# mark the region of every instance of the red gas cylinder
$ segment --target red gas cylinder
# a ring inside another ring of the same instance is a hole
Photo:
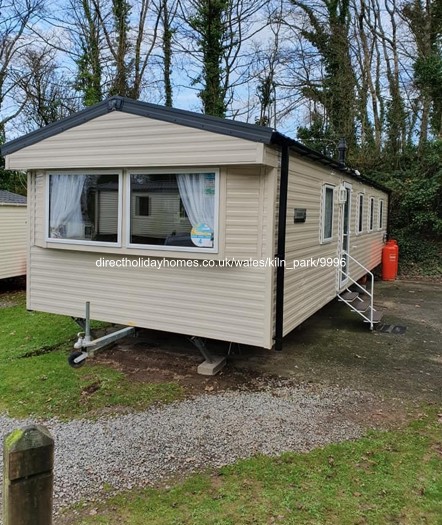
[[[382,253],[382,280],[387,280],[385,281],[393,280],[397,277],[398,269],[398,262],[399,248],[396,240],[389,240],[384,247]]]

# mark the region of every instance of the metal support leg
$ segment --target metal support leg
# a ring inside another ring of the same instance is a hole
[[[78,324],[85,330],[79,333],[77,342],[74,345],[74,352],[71,353],[68,359],[68,362],[72,367],[77,368],[83,365],[88,357],[93,357],[96,353],[110,344],[122,338],[135,334],[135,327],[125,327],[117,331],[92,340],[90,325],[90,302],[86,302],[85,319],[81,321],[81,325],[78,319],[75,319]]]
[[[215,356],[210,353],[207,349],[205,342],[205,340],[196,336],[194,336],[189,339],[194,345],[201,353],[204,357],[205,361],[198,366],[197,370],[199,374],[203,375],[212,376],[217,374],[226,364],[226,358],[223,356]]]
[[[205,342],[205,340],[199,337],[195,336],[194,336],[190,338],[190,340],[194,346],[198,349],[208,363],[212,363],[213,361],[213,357],[207,349]]]

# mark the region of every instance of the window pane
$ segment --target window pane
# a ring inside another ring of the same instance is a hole
[[[363,228],[363,213],[364,203],[364,199],[363,195],[360,195],[359,198],[359,217],[358,228],[358,232],[362,232]]]
[[[137,216],[149,216],[149,197],[147,196],[136,196],[136,212],[135,212]]]
[[[159,245],[210,248],[214,246],[215,177],[215,173],[171,173],[173,174],[131,175],[131,209],[130,242],[134,244]],[[148,214],[137,213],[137,201],[141,198],[147,198],[149,202],[148,207]]]
[[[369,229],[372,230],[373,230],[374,218],[374,199],[371,199],[370,202],[370,220]]]
[[[333,188],[326,187],[325,190],[324,214],[323,237],[324,239],[328,239],[332,238],[333,214],[333,196],[334,192]]]
[[[118,242],[118,223],[119,179],[118,175],[91,175],[58,174],[50,176],[50,205],[49,238],[107,242]]]
[[[380,207],[379,212],[379,228],[381,229],[383,225],[383,201],[380,201],[379,204]]]

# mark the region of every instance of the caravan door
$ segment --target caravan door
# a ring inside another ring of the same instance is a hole
[[[350,250],[350,234],[351,230],[350,226],[351,214],[351,198],[352,188],[351,184],[344,182],[340,187],[339,193],[340,215],[339,240],[339,258],[344,261],[343,265],[339,268],[338,286],[340,290],[348,283],[349,261],[348,255]]]

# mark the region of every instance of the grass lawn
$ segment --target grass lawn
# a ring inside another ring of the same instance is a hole
[[[106,501],[83,510],[72,520],[65,514],[66,523],[80,525],[151,525],[260,525],[271,524],[376,525],[395,524],[420,525],[442,525],[442,419],[434,410],[404,429],[387,432],[372,432],[368,437],[355,441],[332,445],[304,454],[287,453],[278,458],[256,457],[222,469],[215,474],[196,475],[170,488],[140,490],[123,493]]]
[[[104,407],[125,406],[137,409],[142,409],[156,402],[169,402],[181,397],[182,391],[178,385],[171,383],[148,384],[128,381],[122,373],[108,367],[93,364],[93,360],[89,360],[83,368],[75,369],[68,366],[67,357],[72,348],[79,328],[69,317],[26,311],[24,292],[7,295],[2,295],[2,299],[11,298],[16,305],[0,309],[0,412],[6,412],[12,417],[38,416],[46,418],[54,416],[65,418],[84,416],[95,413]]]

